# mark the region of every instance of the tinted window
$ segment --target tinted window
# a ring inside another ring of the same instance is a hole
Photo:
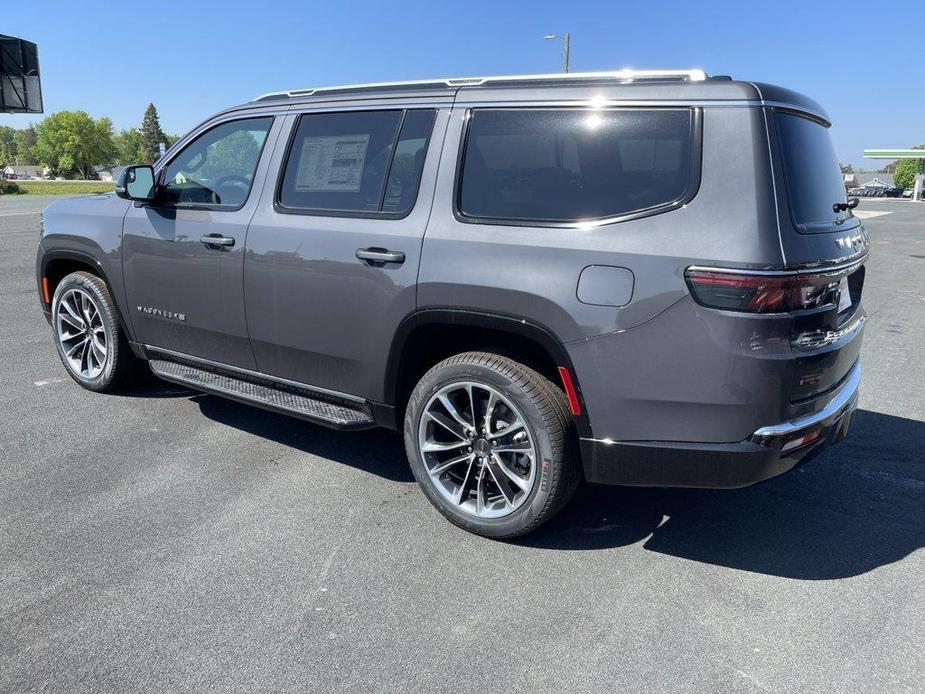
[[[300,119],[290,150],[280,192],[280,204],[287,208],[320,211],[375,213],[404,213],[410,209],[416,197],[423,161],[435,111],[365,111],[304,115]]]
[[[846,218],[847,212],[834,213],[833,204],[846,202],[846,193],[840,168],[826,127],[805,117],[779,112],[776,117],[779,132],[791,211],[795,222],[799,225],[811,225],[827,227]]]
[[[611,217],[676,202],[684,197],[691,184],[691,110],[561,110],[476,110],[471,115],[463,163],[458,208],[466,216],[504,220],[547,221],[576,221]]]
[[[198,137],[188,145],[167,165],[160,194],[163,201],[181,204],[204,204],[221,207],[236,208],[244,204],[250,192],[258,161],[268,132],[272,123],[272,117],[227,122],[211,129]]]
[[[387,212],[404,213],[410,210],[416,199],[428,143],[436,111],[408,111],[405,116],[389,173],[382,209]]]

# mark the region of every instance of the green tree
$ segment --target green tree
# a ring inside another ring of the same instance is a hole
[[[149,103],[144,115],[141,128],[142,144],[144,156],[143,163],[153,163],[159,158],[160,154],[159,145],[163,142],[166,146],[167,138],[160,125],[157,110],[153,103]]]
[[[7,165],[16,163],[17,148],[16,145],[16,130],[8,126],[0,126],[0,165]]]
[[[895,162],[894,181],[894,185],[904,189],[914,187],[915,175],[923,170],[923,160],[909,159],[905,159]],[[912,149],[925,149],[925,145],[912,146]]]
[[[16,131],[15,137],[17,153],[17,164],[24,165],[34,165],[38,163],[34,150],[37,140],[37,131],[35,126],[30,123],[26,128]]]
[[[66,175],[76,174],[87,180],[95,165],[111,164],[115,157],[112,123],[108,118],[93,119],[85,111],[62,111],[49,116],[36,127],[37,140],[34,150],[34,154],[40,162],[50,167],[55,174]]]
[[[131,128],[120,131],[114,138],[114,144],[116,152],[115,159],[115,163],[123,165],[128,165],[141,163],[146,161],[141,131],[136,128]]]
[[[249,179],[252,175],[253,162],[259,157],[260,145],[249,132],[241,130],[219,140],[208,147],[208,156],[205,162],[193,177],[197,180],[214,180],[222,176],[234,175]]]
[[[894,185],[902,189],[911,188],[914,184],[914,180],[917,170],[917,160],[911,159],[905,159],[898,161],[893,175]]]

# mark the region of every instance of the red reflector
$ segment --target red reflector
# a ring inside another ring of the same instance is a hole
[[[573,416],[577,416],[581,414],[581,408],[578,396],[569,371],[566,367],[559,366],[557,369],[567,397],[570,411]]]
[[[50,294],[49,285],[47,277],[43,276],[41,279],[42,296],[43,300],[46,305],[50,305],[51,301]]]
[[[811,432],[797,437],[785,443],[782,449],[782,453],[797,449],[807,445],[818,439],[822,434],[822,429],[818,429]]]

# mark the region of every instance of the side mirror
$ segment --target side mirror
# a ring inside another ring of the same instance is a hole
[[[119,177],[115,190],[116,195],[124,199],[146,202],[154,201],[155,186],[154,181],[154,172],[152,166],[128,166]]]
[[[860,201],[858,197],[853,197],[848,200],[847,207],[849,209],[853,209],[857,207]]]

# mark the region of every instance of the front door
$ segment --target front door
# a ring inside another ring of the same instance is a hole
[[[448,113],[430,108],[397,108],[384,105],[381,109],[290,115],[292,134],[288,148],[280,145],[271,167],[281,175],[280,185],[265,188],[262,203],[249,228],[244,276],[248,327],[259,370],[266,374],[374,400],[382,399],[384,373],[392,338],[403,319],[414,311],[420,251],[431,205],[436,166]]]
[[[243,368],[255,369],[255,360],[247,338],[243,289],[243,260],[247,227],[257,205],[267,165],[260,156],[273,148],[264,146],[272,132],[273,116],[229,120],[206,128],[159,170],[155,203],[131,206],[125,218],[123,233],[123,268],[130,315],[136,339],[144,344]]]

